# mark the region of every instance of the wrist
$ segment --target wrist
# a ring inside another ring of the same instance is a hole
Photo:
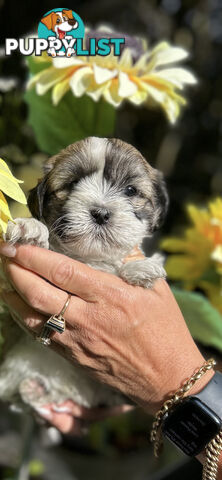
[[[198,454],[206,447],[207,461],[206,459],[205,470],[209,468],[209,458],[214,454],[216,463],[216,457],[220,453],[222,446],[222,435],[221,431],[222,425],[222,408],[219,400],[222,386],[222,374],[217,372],[205,383],[205,387],[198,388],[199,392],[195,394],[191,391],[194,385],[200,381],[216,364],[215,360],[211,358],[203,363],[199,368],[195,370],[189,378],[175,391],[170,395],[156,414],[152,427],[151,436],[151,440],[154,446],[154,452],[155,456],[159,456],[162,444],[162,437],[161,433],[174,443],[180,449],[189,456],[194,456]],[[191,395],[186,395],[187,398],[183,398],[188,391]]]
[[[148,412],[154,414],[159,410],[167,399],[184,384],[186,380],[190,378],[197,369],[202,366],[205,360],[197,348],[195,344],[194,352],[189,352],[189,356],[180,356],[178,360],[173,361],[173,359],[162,373],[164,373],[164,379],[162,383],[158,382],[158,391],[155,391],[149,402],[141,406]],[[208,371],[195,383],[190,391],[185,393],[184,397],[190,395],[194,395],[200,392],[207,384],[211,379],[215,373],[214,368]]]

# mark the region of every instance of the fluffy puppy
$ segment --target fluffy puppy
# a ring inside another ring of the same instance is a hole
[[[140,260],[124,263],[124,259],[136,245],[141,247],[144,237],[152,235],[154,231],[160,227],[167,211],[168,199],[164,182],[160,172],[152,168],[134,147],[118,139],[111,139],[90,137],[72,144],[48,160],[44,167],[45,176],[31,192],[28,201],[29,208],[34,218],[17,219],[16,224],[10,223],[5,238],[12,243],[17,242],[34,244],[57,251],[103,271],[114,273],[131,284],[151,287],[156,279],[165,277],[162,258],[159,254]],[[50,349],[43,346],[20,333],[20,337],[7,352],[0,370],[0,398],[12,401],[19,398],[36,408],[51,401],[60,402],[68,398],[87,407],[103,404],[112,405],[122,401],[121,396],[110,388],[93,381],[82,368],[73,366]]]

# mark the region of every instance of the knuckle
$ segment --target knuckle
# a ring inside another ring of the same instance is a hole
[[[26,297],[29,304],[36,310],[40,309],[42,310],[46,304],[46,296],[44,292],[39,290],[35,291],[35,289],[31,288],[29,288],[26,293]]]
[[[74,272],[73,271],[73,267],[72,263],[65,260],[65,261],[60,262],[52,271],[51,276],[51,282],[62,287],[65,287],[73,277]]]
[[[36,331],[38,326],[38,322],[33,318],[32,317],[28,317],[27,319],[26,317],[25,324],[28,329],[34,331],[32,330]]]

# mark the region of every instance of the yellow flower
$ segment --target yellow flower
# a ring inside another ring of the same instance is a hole
[[[29,88],[35,85],[37,94],[43,95],[52,88],[52,102],[56,106],[70,88],[76,98],[86,94],[96,102],[102,97],[116,108],[126,99],[135,105],[145,104],[146,106],[161,105],[171,123],[175,123],[180,111],[180,107],[186,103],[185,98],[177,93],[187,84],[195,84],[196,80],[193,74],[186,69],[172,65],[188,57],[188,52],[180,47],[173,47],[167,42],[162,42],[152,49],[148,49],[147,42],[139,40],[142,47],[135,58],[135,49],[125,47],[120,57],[114,56],[113,53],[104,57],[98,56],[74,56],[70,58],[62,57],[53,58],[46,55],[34,58],[36,62],[50,61],[52,66],[48,66],[32,78],[28,84]]]
[[[0,159],[0,236],[7,231],[7,224],[9,220],[12,220],[12,218],[7,202],[3,193],[4,192],[5,194],[18,202],[25,204],[27,203],[25,196],[18,183],[23,183],[19,180],[14,177],[4,160]]]
[[[169,278],[175,280],[182,281],[184,288],[192,290],[198,288],[204,291],[214,305],[222,312],[222,198],[218,198],[208,204],[208,208],[200,209],[193,205],[187,206],[188,215],[192,223],[191,227],[186,229],[182,238],[174,237],[164,239],[161,243],[161,247],[165,250],[173,254],[168,257],[166,264],[166,268]]]

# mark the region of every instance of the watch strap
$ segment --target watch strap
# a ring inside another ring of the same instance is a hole
[[[214,375],[210,381],[208,383],[199,393],[194,395],[194,397],[199,399],[203,403],[209,407],[221,420],[222,418],[222,373],[216,371]]]

